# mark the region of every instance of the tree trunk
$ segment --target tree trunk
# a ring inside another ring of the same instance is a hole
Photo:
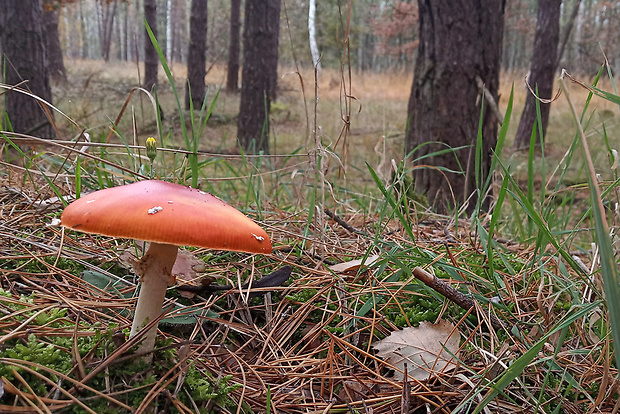
[[[475,189],[475,154],[482,99],[475,79],[479,76],[497,103],[505,0],[418,0],[419,14],[419,45],[413,85],[408,108],[409,126],[406,137],[406,150],[413,159],[449,148],[465,147],[445,154],[434,155],[417,162],[413,173],[416,191],[430,199],[439,211],[446,212],[451,208],[462,205]],[[483,142],[481,166],[484,175],[488,175],[492,154],[497,138],[497,122],[489,105],[485,102],[483,116],[482,132]],[[469,203],[469,212],[475,204],[474,200]],[[440,166],[452,171],[439,171]]]
[[[243,41],[244,43],[240,110],[238,120],[238,138],[241,146],[251,152],[255,151],[269,153],[269,114],[271,101],[275,98],[277,79],[278,48],[281,0],[246,0]]]
[[[117,1],[116,0],[109,2],[102,6],[103,18],[102,20],[103,36],[101,44],[102,46],[102,56],[105,62],[109,61],[113,30],[114,23],[117,7]]]
[[[127,52],[127,61],[138,61],[139,49],[138,51],[137,41],[138,33],[136,29],[135,20],[135,15],[138,9],[137,5],[127,4],[126,11],[126,17],[124,22],[127,39],[127,44],[126,48]]]
[[[149,37],[145,28],[145,39],[144,48],[145,58],[144,56],[145,64],[145,72],[143,85],[145,89],[150,91],[157,86],[157,77],[159,62],[158,54]],[[157,19],[156,0],[144,0],[144,15],[147,22],[156,39],[157,37]]]
[[[79,57],[83,59],[88,58],[88,33],[89,29],[87,19],[84,12],[82,2],[78,2],[79,10],[79,14],[80,30],[79,32],[81,35],[80,53]]]
[[[233,92],[238,90],[239,74],[240,39],[241,19],[241,0],[231,0],[230,31],[228,63],[227,74],[227,85],[226,87],[228,91]]]
[[[316,28],[315,24],[316,14],[316,0],[309,0],[308,28],[309,30],[309,41],[313,65],[316,69],[317,73],[321,73],[320,57],[316,37]]]
[[[175,2],[173,10],[173,19],[174,23],[173,30],[173,39],[172,43],[173,53],[173,61],[180,62],[187,63],[187,48],[181,47],[185,42],[188,37],[186,21],[187,10],[186,9],[186,2]]]
[[[44,8],[43,20],[44,24],[46,54],[48,61],[48,67],[51,77],[56,81],[65,81],[67,80],[63,57],[63,52],[60,44],[59,33],[59,8],[49,6]]]
[[[173,4],[172,0],[167,0],[166,25],[166,57],[168,65],[172,65],[172,54],[173,26],[174,25],[172,16],[173,10]]]
[[[4,0],[0,12],[0,41],[3,54],[4,83],[14,85],[26,81],[19,86],[52,104],[52,99],[43,32],[43,9],[41,0]],[[21,93],[13,91],[5,94],[5,110],[10,120],[13,131],[21,133],[25,133],[45,138],[53,138],[54,132],[50,121],[43,110],[41,104],[33,98]]]
[[[561,4],[562,0],[538,0],[538,6],[537,21],[532,59],[530,69],[529,83],[534,91],[538,90],[538,96],[543,99],[550,99],[552,94],[554,76],[556,69],[559,38],[559,25]],[[514,142],[513,147],[517,149],[529,147],[533,127],[537,118],[536,107],[536,97],[528,93],[523,111]],[[540,102],[540,108],[542,132],[544,137],[548,123],[550,104]],[[539,128],[536,128],[536,142],[540,144]]]
[[[186,109],[190,109],[190,96],[194,108],[201,108],[205,95],[206,57],[207,23],[208,4],[207,0],[192,0],[191,4],[190,27],[190,38],[188,54],[187,67],[188,76],[186,85],[185,104]]]
[[[580,9],[581,0],[577,0],[574,6],[568,21],[565,27],[563,35],[562,35],[557,54],[556,64],[556,68],[557,68],[562,58],[572,31],[573,26]]]

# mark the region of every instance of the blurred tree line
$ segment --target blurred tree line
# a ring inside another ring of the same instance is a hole
[[[342,54],[342,35],[348,18],[351,22],[349,38],[353,69],[380,71],[391,69],[412,70],[418,38],[418,19],[417,0],[355,0],[349,16],[346,0],[332,1],[316,0],[317,41],[324,67],[339,67]],[[128,60],[143,59],[143,0],[75,0],[63,2],[57,13],[60,44],[66,56],[71,58]],[[561,39],[565,44],[560,67],[570,67],[572,72],[591,72],[597,69],[601,61],[601,49],[611,60],[612,67],[620,65],[620,2],[606,0],[566,0],[562,2],[560,25]],[[511,71],[528,71],[533,50],[537,14],[537,0],[508,0],[506,6],[503,42],[502,68]],[[157,0],[158,37],[168,61],[187,63],[191,0]],[[308,0],[289,0],[282,4],[281,36],[286,36],[286,41],[280,41],[280,62],[285,64],[293,60],[293,52],[302,65],[310,65],[312,61],[308,44]],[[209,0],[210,11],[208,21],[207,62],[227,64],[230,35],[231,0]]]
[[[0,43],[6,46],[7,63],[18,64],[9,73],[26,74],[34,87],[37,74],[47,71],[47,67],[34,71],[35,63],[62,63],[62,54],[71,58],[138,61],[145,61],[144,87],[151,90],[157,77],[158,59],[143,27],[145,17],[169,63],[176,62],[188,65],[186,105],[202,103],[206,68],[218,63],[234,69],[227,80],[227,90],[237,90],[239,61],[243,70],[237,134],[240,144],[248,151],[269,153],[269,114],[272,101],[276,99],[277,67],[295,64],[308,67],[312,64],[310,33],[315,33],[323,67],[338,67],[349,62],[354,70],[401,70],[415,73],[409,105],[405,147],[408,152],[429,153],[428,163],[457,171],[465,161],[466,171],[441,182],[432,172],[416,176],[416,190],[439,200],[444,207],[466,203],[475,185],[473,142],[478,126],[481,93],[485,97],[482,158],[480,173],[486,176],[501,116],[488,111],[498,102],[499,70],[530,72],[531,86],[539,90],[541,98],[549,98],[557,67],[567,67],[572,72],[594,73],[600,66],[604,51],[613,67],[620,64],[618,49],[620,34],[620,3],[616,1],[590,0],[316,0],[310,8],[309,0],[244,0],[200,0],[4,0],[9,7],[0,10]],[[528,96],[514,145],[518,148],[528,146],[535,117],[535,100]],[[34,16],[26,18],[29,2],[44,11],[43,24]],[[24,118],[26,127],[14,130],[26,131],[46,125],[45,121]],[[19,104],[11,105],[7,97],[6,112],[12,120],[23,111]],[[461,148],[447,158],[437,156],[437,147]],[[32,44],[43,51],[36,53],[20,39],[30,34]],[[547,104],[541,111],[543,137],[548,115]],[[7,82],[15,86],[23,78],[6,76]],[[52,68],[51,73],[64,77],[64,67]],[[47,94],[50,85],[43,83],[38,94]],[[23,30],[28,23],[34,30]]]

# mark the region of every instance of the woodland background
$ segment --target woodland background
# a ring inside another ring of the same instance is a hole
[[[353,69],[379,72],[390,70],[413,71],[414,57],[417,44],[417,1],[369,0],[353,0],[350,17],[346,1],[317,1],[316,5],[317,41],[322,58],[321,63],[327,67],[341,67],[343,19],[350,19],[350,56]],[[95,59],[128,61],[143,60],[144,31],[143,26],[143,6],[141,1],[83,1],[63,2],[58,9],[60,43],[64,54],[70,59]],[[620,66],[620,5],[616,1],[593,0],[567,0],[562,2],[561,30],[564,34],[572,21],[574,26],[568,36],[559,67],[569,66],[572,72],[592,75],[600,66],[603,50],[614,68]],[[527,71],[529,67],[536,24],[537,0],[510,0],[506,2],[505,25],[503,43],[502,68],[507,71]],[[159,42],[169,62],[186,63],[189,34],[190,0],[157,0],[157,9]],[[308,40],[308,1],[288,0],[282,3],[282,25],[280,47],[280,64],[291,65],[296,62],[303,66],[312,64]],[[207,61],[211,64],[227,64],[229,43],[230,0],[209,0]],[[579,10],[573,20],[573,11],[577,5]]]

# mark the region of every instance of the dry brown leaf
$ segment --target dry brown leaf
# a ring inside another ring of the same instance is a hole
[[[336,273],[342,273],[347,272],[356,271],[363,265],[367,267],[371,265],[379,259],[379,255],[367,256],[366,260],[360,259],[350,261],[333,265],[328,268]]]
[[[181,280],[190,285],[197,285],[197,282],[204,284],[208,284],[216,280],[212,278],[200,280],[202,276],[198,274],[205,271],[205,264],[202,260],[195,257],[192,252],[183,249],[179,249],[175,263],[172,270],[172,274],[176,277],[177,281]],[[179,291],[179,293],[182,297],[191,298],[196,295],[194,293],[185,291]]]
[[[458,357],[459,343],[459,333],[450,322],[443,320],[436,324],[425,322],[420,323],[419,327],[410,327],[394,332],[389,336],[373,344],[378,356],[386,362],[397,369],[394,375],[397,380],[403,380],[404,363],[408,368],[408,377],[418,380],[426,380],[440,372],[445,372],[453,369],[457,366],[453,361],[452,354]]]
[[[216,280],[212,278],[201,280],[202,276],[200,274],[206,271],[205,263],[200,259],[194,256],[193,252],[183,249],[179,249],[176,260],[172,269],[172,274],[177,279],[185,282],[190,285],[195,286],[202,284],[208,284]],[[128,269],[132,268],[136,258],[134,249],[125,249],[119,256],[119,261],[122,266]],[[196,294],[188,291],[180,291],[179,293],[182,297],[191,298]]]

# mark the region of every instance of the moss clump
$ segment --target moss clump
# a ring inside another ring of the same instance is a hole
[[[32,392],[18,382],[16,372],[20,375],[36,395],[47,396],[54,393],[56,388],[49,384],[56,384],[67,391],[74,386],[65,376],[80,381],[73,351],[76,347],[87,371],[111,354],[117,347],[115,343],[119,332],[117,324],[108,324],[105,329],[97,329],[100,323],[90,324],[81,322],[77,328],[79,335],[47,335],[41,332],[72,332],[76,330],[75,321],[68,316],[68,309],[55,308],[41,313],[39,307],[32,306],[35,297],[22,295],[17,301],[10,292],[0,289],[0,302],[3,308],[15,312],[13,320],[17,323],[32,318],[29,322],[29,328],[35,332],[7,340],[0,346],[0,358],[11,359],[5,363],[0,363],[0,375],[26,393]],[[177,351],[172,345],[172,340],[157,343],[162,350],[155,353],[155,364],[149,365],[139,359],[109,364],[107,370],[97,375],[88,382],[88,386],[104,393],[112,392],[117,400],[129,406],[138,407],[161,376],[168,374],[178,360]],[[235,404],[228,395],[242,385],[230,383],[232,376],[224,376],[216,380],[210,373],[190,365],[183,386],[183,391],[178,393],[177,398],[186,405],[198,404],[200,412],[209,413],[218,406],[232,408]],[[95,394],[83,389],[78,395],[94,411],[102,414],[123,412],[121,408]],[[153,403],[158,405],[167,403],[169,395],[175,391],[176,382],[172,382],[166,389],[169,393],[161,393]],[[78,405],[72,405],[63,412],[81,413],[85,410]],[[0,404],[11,404],[12,394],[6,393],[0,400]],[[176,412],[173,407],[168,407],[168,412]],[[42,376],[50,381],[45,381]]]

